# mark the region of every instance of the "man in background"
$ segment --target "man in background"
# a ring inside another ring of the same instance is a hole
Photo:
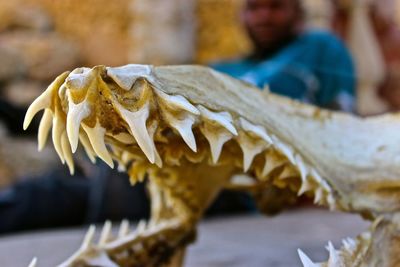
[[[322,107],[331,109],[353,111],[355,84],[355,72],[350,54],[342,42],[335,36],[329,32],[303,29],[304,14],[300,0],[246,0],[241,16],[243,23],[254,46],[254,51],[247,57],[232,61],[213,64],[213,68],[239,79],[246,81],[260,88],[268,87],[272,92],[286,96]]]

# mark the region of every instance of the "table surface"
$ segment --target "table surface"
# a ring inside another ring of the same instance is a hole
[[[355,236],[368,228],[369,223],[362,220],[359,216],[340,213],[332,213],[325,210],[315,209],[301,209],[284,213],[271,218],[255,215],[239,216],[205,220],[200,224],[199,229],[198,242],[189,248],[185,266],[190,267],[221,267],[228,266],[233,267],[246,266],[259,267],[264,266],[285,267],[302,266],[297,254],[297,249],[300,248],[315,261],[327,260],[328,254],[325,248],[328,241],[332,241],[335,247],[339,247],[343,238]],[[66,229],[41,232],[36,232],[0,237],[0,266],[21,267],[26,267],[34,256],[38,257],[38,266],[55,266],[73,253],[79,246],[85,230],[81,229]]]

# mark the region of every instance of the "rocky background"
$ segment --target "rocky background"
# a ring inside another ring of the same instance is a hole
[[[206,64],[213,61],[238,57],[251,51],[251,46],[240,23],[240,7],[243,0],[84,0],[14,0],[0,2],[0,101],[6,101],[23,111],[32,100],[61,72],[80,66],[93,66],[99,64],[114,66],[130,63],[171,64],[197,63]],[[37,175],[44,172],[48,167],[60,164],[50,145],[43,153],[36,153],[36,139],[26,134],[15,136],[9,126],[0,120],[0,186],[7,185],[24,177]],[[353,3],[367,0],[348,1],[344,0],[303,0],[306,7],[307,24],[317,27],[331,28],[336,4],[344,8],[346,12],[350,12]],[[389,12],[395,10],[399,0],[385,0],[380,2],[390,2]],[[18,118],[8,114],[15,123]],[[15,131],[22,130],[14,125]],[[389,52],[387,58],[393,58]]]

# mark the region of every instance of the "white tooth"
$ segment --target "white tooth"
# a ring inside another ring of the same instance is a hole
[[[37,265],[37,258],[35,258],[37,257],[33,258],[28,267],[36,267]]]
[[[101,246],[105,244],[106,244],[110,237],[111,230],[112,224],[111,222],[107,220],[104,225],[102,231],[100,235],[98,244]]]
[[[251,138],[247,137],[245,133],[240,133],[238,137],[238,142],[243,152],[243,168],[244,172],[248,171],[255,156],[264,150],[266,148],[261,144],[252,142]]]
[[[67,136],[65,132],[64,131],[61,137],[61,145],[63,153],[71,175],[73,175],[75,170],[74,165],[72,153],[69,142]]]
[[[149,135],[154,145],[155,159],[155,164],[160,168],[162,168],[163,164],[162,160],[160,156],[154,143],[154,136],[156,133],[158,125],[158,122],[155,120],[153,120],[150,124],[148,130]]]
[[[302,250],[298,249],[298,253],[300,258],[303,265],[303,267],[319,267],[319,265],[312,262],[311,260]]]
[[[67,128],[67,132],[71,147],[73,154],[76,150],[78,145],[79,137],[79,130],[81,122],[84,119],[90,115],[90,108],[86,100],[78,104],[74,104],[70,96],[69,98],[69,109],[67,117],[67,122],[66,124]]]
[[[135,112],[132,112],[122,107],[119,103],[115,102],[114,104],[117,109],[120,113],[122,117],[128,124],[131,131],[139,146],[150,162],[153,163],[155,162],[155,146],[153,140],[147,131],[146,122],[149,115],[149,106],[147,102],[142,108]]]
[[[46,109],[40,122],[38,133],[38,150],[41,151],[44,147],[46,143],[48,136],[50,130],[52,125],[52,119],[53,119],[51,110],[50,109]]]
[[[269,150],[265,155],[265,164],[262,173],[262,177],[265,177],[275,169],[281,166],[287,162],[285,158],[277,156],[273,150]]]
[[[322,187],[318,187],[315,191],[314,202],[314,204],[318,204],[322,202],[321,201],[323,200],[323,189]]]
[[[313,188],[311,183],[310,182],[306,176],[306,179],[303,181],[302,182],[301,186],[298,192],[298,196],[300,196],[306,192],[311,190]]]
[[[80,250],[84,250],[86,249],[92,244],[95,232],[96,227],[93,225],[91,225],[88,230],[85,236],[81,246]]]
[[[187,99],[180,95],[169,95],[161,91],[157,90],[156,91],[157,95],[164,101],[165,101],[168,107],[172,107],[174,106],[178,108],[180,108],[195,115],[200,115],[200,111],[187,100]]]
[[[144,232],[146,228],[146,221],[144,220],[140,220],[140,221],[137,226],[136,230],[137,234],[140,234]]]
[[[240,118],[239,121],[243,130],[251,132],[261,138],[266,142],[269,144],[272,144],[273,142],[271,138],[267,133],[265,129],[261,126],[255,125],[242,118]]]
[[[80,140],[83,146],[85,151],[89,158],[92,163],[95,164],[96,162],[96,153],[95,153],[85,132],[83,131],[79,133]]]
[[[127,220],[123,220],[121,223],[118,234],[118,238],[121,238],[125,236],[129,233],[129,221]]]
[[[295,162],[297,167],[299,171],[301,176],[302,182],[306,181],[308,173],[307,167],[302,159],[302,157],[298,154],[296,154],[295,157]]]
[[[237,186],[251,186],[256,185],[256,181],[249,176],[244,174],[238,174],[240,175],[236,175],[232,176],[231,181],[230,179],[230,184]]]
[[[294,153],[290,146],[287,145],[281,142],[276,136],[272,136],[272,138],[273,142],[278,149],[287,157],[292,164],[295,164]]]
[[[327,198],[328,204],[331,211],[333,211],[337,209],[336,202],[334,196],[331,194],[333,193],[329,193],[328,197]]]
[[[169,118],[167,120],[172,127],[179,132],[179,133],[185,142],[190,148],[192,151],[197,152],[196,140],[192,131],[192,126],[195,122],[195,118],[194,117],[190,115],[186,115],[183,119],[176,118],[172,115],[167,115],[167,113],[164,114]]]
[[[316,182],[320,184],[323,188],[329,192],[331,191],[330,187],[327,182],[323,179],[315,169],[311,169],[310,175],[314,178]]]
[[[208,141],[210,145],[211,154],[213,163],[215,164],[217,163],[221,153],[223,145],[234,136],[230,133],[226,131],[222,131],[217,129],[214,129],[207,124],[205,124],[202,128],[201,126],[201,131]]]
[[[61,139],[62,135],[65,131],[64,124],[63,120],[57,109],[56,108],[55,115],[53,118],[52,138],[54,146],[55,149],[57,153],[63,164],[65,163],[65,160],[62,148]]]
[[[43,109],[48,108],[50,107],[53,93],[56,90],[60,87],[69,73],[70,72],[64,72],[64,73],[58,76],[41,95],[32,103],[28,109],[24,119],[23,128],[25,130],[27,129],[33,118],[36,114],[38,112]]]
[[[206,119],[217,123],[226,129],[230,132],[235,136],[239,135],[233,124],[233,121],[231,116],[230,113],[226,112],[213,112],[204,107],[200,105],[197,106],[197,107],[203,117]]]
[[[335,249],[332,243],[330,241],[327,248],[329,252],[329,259],[327,265],[327,267],[342,267],[341,261],[340,261],[338,253]]]
[[[120,87],[126,90],[130,90],[137,79],[141,77],[149,79],[149,75],[151,74],[151,66],[147,65],[130,64],[120,67],[107,67],[107,75],[111,77]]]
[[[112,168],[114,168],[114,164],[109,152],[108,151],[106,146],[104,142],[104,137],[106,130],[98,123],[96,123],[95,127],[91,128],[83,124],[83,128],[87,135],[94,150],[101,159],[105,162]]]

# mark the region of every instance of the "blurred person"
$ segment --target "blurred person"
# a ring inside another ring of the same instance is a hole
[[[250,55],[239,59],[211,64],[214,69],[250,83],[262,89],[325,108],[353,112],[355,100],[355,71],[350,53],[341,40],[328,31],[305,29],[304,24],[304,12],[301,0],[246,0],[241,15],[242,22],[253,45],[254,49]],[[299,199],[286,189],[270,188],[253,193],[253,198],[243,196],[244,193],[236,193],[251,207],[257,206],[259,210],[266,214],[276,214],[283,208],[295,203]]]
[[[270,91],[325,108],[348,111],[353,111],[355,90],[355,72],[352,60],[349,52],[342,42],[333,34],[322,30],[312,30],[304,28],[304,12],[302,8],[301,0],[246,0],[241,15],[242,21],[253,44],[255,50],[249,55],[240,59],[212,64],[211,67],[234,77],[248,82],[260,88],[268,87]]]

